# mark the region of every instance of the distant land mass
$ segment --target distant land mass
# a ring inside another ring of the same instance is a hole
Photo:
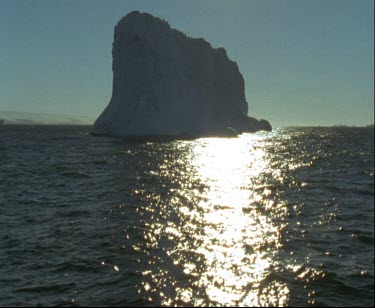
[[[0,124],[11,125],[93,125],[93,120],[88,117],[81,116],[65,115],[51,114],[24,112],[0,111]]]
[[[112,97],[108,105],[96,121],[92,130],[93,135],[131,136],[169,135],[174,136],[235,136],[244,132],[255,132],[261,130],[272,131],[271,125],[267,120],[248,117],[248,104],[245,97],[245,84],[236,62],[229,59],[224,48],[213,48],[210,43],[202,38],[189,38],[182,32],[172,28],[167,22],[150,14],[133,11],[121,19],[115,27],[112,55],[113,83]]]

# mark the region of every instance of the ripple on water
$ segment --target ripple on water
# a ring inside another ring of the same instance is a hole
[[[301,128],[280,129],[269,133],[245,134],[237,138],[203,138],[195,140],[180,140],[127,141],[108,138],[95,138],[83,133],[87,128],[78,127],[10,128],[0,131],[0,199],[1,205],[0,228],[0,305],[38,305],[189,306],[372,306],[374,301],[373,162],[372,131],[359,129]]]

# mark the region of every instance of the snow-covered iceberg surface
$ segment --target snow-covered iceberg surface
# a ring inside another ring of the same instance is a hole
[[[92,134],[118,136],[147,136],[158,135],[181,136],[210,136],[235,135],[244,132],[253,132],[261,130],[272,130],[270,123],[265,120],[259,120],[247,116],[248,106],[245,96],[244,80],[235,62],[229,59],[224,48],[213,48],[208,42],[201,38],[196,39],[187,37],[184,33],[171,28],[167,22],[148,14],[134,11],[122,18],[115,27],[114,39],[112,52],[113,58],[113,88],[111,101],[96,121],[92,130]]]

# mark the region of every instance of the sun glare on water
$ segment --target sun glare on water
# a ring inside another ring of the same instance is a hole
[[[192,277],[192,283],[183,288],[176,288],[175,298],[163,296],[162,305],[170,305],[177,302],[196,305],[207,305],[207,303],[229,306],[238,305],[246,306],[267,305],[275,305],[282,306],[287,304],[289,291],[285,283],[267,279],[274,262],[272,258],[280,247],[280,230],[282,226],[273,223],[269,213],[259,211],[259,203],[265,208],[278,207],[272,201],[265,198],[270,192],[268,188],[260,189],[259,179],[269,166],[265,151],[260,145],[263,135],[256,134],[242,136],[238,138],[206,138],[195,141],[189,157],[190,170],[194,170],[191,175],[206,187],[204,191],[185,189],[177,192],[196,206],[186,206],[175,201],[183,225],[169,224],[164,232],[180,239],[174,250],[167,252],[174,262],[183,266],[183,272]],[[186,258],[187,254],[194,254],[193,258]]]

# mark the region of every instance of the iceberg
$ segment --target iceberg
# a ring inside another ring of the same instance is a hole
[[[165,21],[149,14],[134,11],[122,18],[115,27],[112,54],[113,85],[112,94],[109,104],[95,122],[91,132],[95,135],[122,136],[190,136],[194,137],[205,136],[229,136],[262,130],[272,131],[269,121],[256,119],[248,116],[248,104],[245,97],[245,84],[236,62],[229,59],[224,48],[213,48],[204,38],[190,38],[180,31],[174,29]]]

